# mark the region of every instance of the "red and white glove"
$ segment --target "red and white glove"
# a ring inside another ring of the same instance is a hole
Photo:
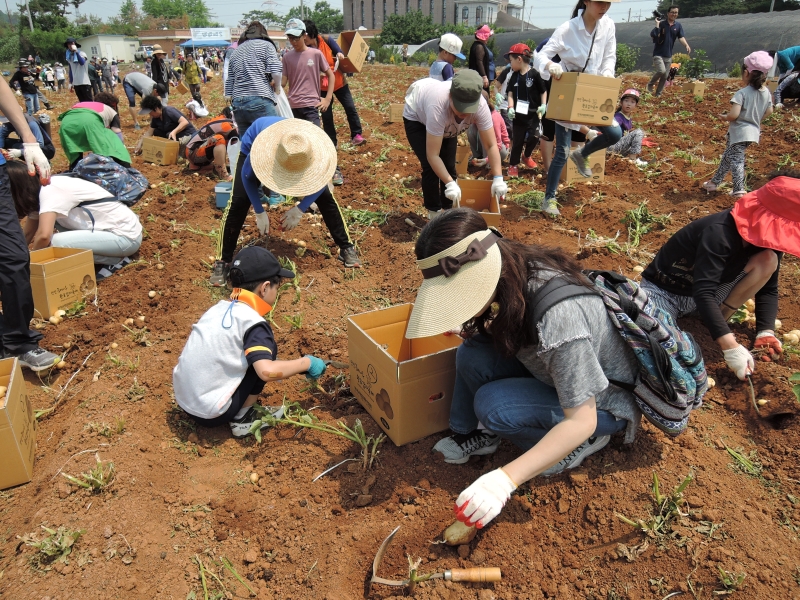
[[[518,487],[509,477],[501,467],[482,476],[459,495],[454,508],[457,519],[469,526],[475,526],[480,530],[499,514],[513,491]]]
[[[595,139],[597,137],[599,133],[598,131],[593,129],[589,129],[589,130],[585,135],[587,141],[591,141]]]
[[[728,366],[736,375],[741,380],[745,380],[746,376],[753,373],[755,365],[752,355],[741,344],[736,347],[731,349],[723,350],[723,356]]]
[[[42,185],[48,185],[51,174],[51,168],[49,163],[41,148],[36,141],[31,143],[23,143],[23,153],[28,170],[29,175],[34,175],[38,172],[39,178]]]
[[[781,342],[775,336],[773,330],[765,330],[757,333],[753,348],[754,351],[765,351],[761,356],[761,360],[767,362],[776,361],[783,352]]]

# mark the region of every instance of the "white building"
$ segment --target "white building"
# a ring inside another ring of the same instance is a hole
[[[509,16],[520,19],[522,10],[521,6],[495,0],[463,0],[457,3],[457,22],[465,26],[478,27],[484,24],[494,25],[499,11],[506,12]]]
[[[121,59],[127,62],[134,62],[134,53],[140,44],[137,38],[122,35],[98,34],[79,39],[78,42],[81,46],[81,50],[89,56],[107,57],[110,61],[112,57],[117,60]]]
[[[509,4],[507,0],[468,0],[464,1],[452,0],[343,0],[343,11],[345,28],[354,29],[361,27],[380,30],[383,26],[385,18],[392,14],[404,15],[412,11],[421,11],[424,15],[429,15],[435,24],[453,24],[458,23],[474,27],[478,27],[484,24],[494,24],[499,12],[503,11],[516,18],[521,18],[521,6]]]

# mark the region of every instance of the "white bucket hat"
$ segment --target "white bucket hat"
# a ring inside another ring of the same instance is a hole
[[[319,127],[307,121],[296,119],[284,119],[272,124],[258,135],[252,145],[249,156],[252,168],[259,180],[271,190],[287,196],[301,197],[316,193],[324,187],[333,176],[337,162],[337,152],[328,135]]]
[[[457,58],[463,60],[465,59],[465,55],[461,53],[462,47],[462,40],[454,34],[450,33],[446,33],[440,37],[439,47],[444,50],[452,54]]]
[[[418,291],[407,329],[406,338],[411,339],[438,335],[462,325],[478,315],[479,311],[487,305],[494,294],[500,277],[502,264],[500,249],[496,242],[500,237],[491,230],[487,229],[470,235],[445,250],[417,262],[417,266],[422,272],[424,280]]]

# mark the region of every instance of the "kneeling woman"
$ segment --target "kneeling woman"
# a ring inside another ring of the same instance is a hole
[[[25,238],[34,250],[48,247],[79,248],[92,250],[95,264],[101,267],[99,275],[103,276],[102,266],[113,267],[139,250],[142,239],[142,227],[136,214],[129,208],[100,186],[82,179],[65,175],[54,175],[49,185],[41,186],[38,177],[29,176],[24,162],[10,161],[7,165],[8,176],[17,214],[20,218],[27,217],[24,227]]]
[[[470,456],[492,454],[505,437],[524,452],[513,461],[479,478],[459,496],[456,509],[459,520],[482,527],[497,515],[516,488],[536,475],[550,475],[578,466],[588,456],[605,447],[612,434],[625,430],[625,443],[633,442],[641,417],[632,394],[610,384],[609,379],[633,384],[639,367],[636,357],[611,323],[601,297],[592,295],[569,298],[551,307],[537,324],[530,321],[529,312],[534,293],[552,277],[559,275],[586,286],[579,264],[560,250],[498,238],[476,211],[456,208],[434,218],[421,232],[415,251],[423,278],[409,322],[407,338],[438,335],[460,327],[465,341],[457,350],[455,386],[450,415],[450,429],[456,434],[439,441],[433,449],[442,453],[447,463],[466,463]]]

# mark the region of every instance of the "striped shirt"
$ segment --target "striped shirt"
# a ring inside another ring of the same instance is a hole
[[[238,98],[250,96],[265,97],[275,102],[276,100],[268,75],[272,75],[272,80],[281,81],[282,65],[274,45],[269,41],[256,39],[243,42],[233,53],[229,61],[228,74],[224,88],[224,95],[229,97]]]

